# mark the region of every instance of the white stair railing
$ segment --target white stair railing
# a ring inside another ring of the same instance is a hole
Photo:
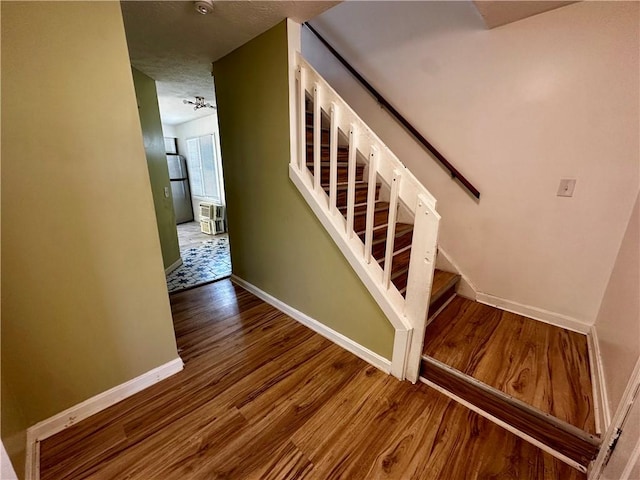
[[[396,377],[414,382],[418,379],[430,293],[435,263],[437,239],[440,217],[436,211],[436,200],[375,134],[313,68],[297,53],[296,87],[295,104],[297,119],[293,127],[298,145],[296,158],[292,158],[289,169],[290,177],[370,292],[396,330],[390,371]],[[406,294],[402,295],[391,280],[395,228],[399,206],[412,217],[413,231]],[[389,213],[387,223],[386,248],[383,267],[371,256],[374,233],[374,208],[377,181],[389,186]],[[367,159],[365,179],[368,183],[364,243],[354,231],[357,151]],[[339,131],[349,140],[346,220],[337,206],[337,164]],[[327,195],[321,183],[322,112],[329,121],[329,191]],[[309,97],[313,100],[313,171],[318,173],[314,176],[307,167],[307,121],[306,102]]]

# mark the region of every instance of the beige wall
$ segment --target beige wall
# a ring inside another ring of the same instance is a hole
[[[290,160],[287,52],[286,26],[283,22],[225,57],[214,64],[227,202],[231,253],[234,274],[386,358],[391,358],[394,330],[329,236],[288,178],[288,165]]]
[[[8,437],[21,434],[28,426],[176,358],[177,354],[142,137],[119,2],[2,2],[2,280],[2,438],[17,469],[22,470],[19,447],[7,442]],[[22,411],[21,416],[4,401],[11,396]]]
[[[165,153],[164,138],[160,117],[156,87],[154,80],[133,67],[133,77],[143,137],[151,188],[154,204],[157,229],[161,247],[164,267],[168,268],[180,259],[180,253],[176,225],[176,221],[171,194],[168,167]],[[164,194],[167,187],[169,195]]]
[[[581,2],[487,31],[472,2],[344,2],[311,21],[337,49],[478,187],[483,197],[477,204],[440,168],[318,44],[307,30],[303,28],[303,53],[438,199],[438,211],[442,214],[440,244],[481,292],[593,324],[638,190],[639,140],[639,2]],[[560,178],[578,178],[574,198],[556,197]]]
[[[595,325],[606,382],[606,389],[611,415],[616,411],[635,365],[640,358],[640,202],[637,198],[610,277]]]

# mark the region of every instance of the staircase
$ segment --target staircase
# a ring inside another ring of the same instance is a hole
[[[289,167],[290,178],[383,311],[395,329],[393,352],[389,370],[394,376],[415,382],[419,379],[448,395],[571,465],[583,471],[599,450],[599,439],[594,434],[524,402],[506,392],[466,374],[426,353],[434,338],[440,337],[427,329],[457,315],[456,308],[466,301],[486,313],[473,320],[471,332],[456,341],[443,340],[456,357],[465,348],[471,351],[471,363],[478,362],[491,338],[479,341],[472,329],[482,330],[490,307],[455,296],[460,275],[435,269],[439,223],[435,199],[368,127],[301,56],[296,54],[295,95],[291,115],[295,123],[293,144],[295,149]],[[517,389],[527,384],[527,378],[517,378],[510,383]],[[504,360],[499,352],[497,363]],[[554,399],[546,392],[541,396]],[[503,363],[513,364],[512,358]]]
[[[443,329],[439,326],[433,329],[429,326],[426,333],[428,337],[422,357],[421,374],[422,381],[455,398],[462,403],[481,412],[497,423],[509,429],[515,429],[522,437],[548,451],[585,473],[589,464],[597,455],[601,441],[587,422],[574,420],[572,424],[551,414],[554,409],[560,411],[564,408],[551,404],[545,411],[535,407],[493,386],[483,382],[429,355],[435,350],[431,344],[434,336],[440,335]],[[457,274],[435,270],[429,313],[430,322],[449,323],[457,317],[464,308],[476,310],[473,314],[477,326],[488,323],[487,315],[499,310],[459,297],[454,300],[456,286],[460,278]],[[471,343],[475,353],[471,362],[481,362],[483,345],[479,338],[461,334],[464,343]],[[445,345],[444,350],[462,348],[453,339],[451,335],[444,339]],[[517,391],[527,380],[514,375],[510,383]],[[568,410],[580,410],[576,400]],[[574,416],[587,418],[593,411]],[[586,409],[591,409],[591,403],[585,402]],[[462,360],[455,365],[463,365]],[[500,368],[509,368],[505,364]],[[563,356],[570,355],[564,351]]]
[[[552,410],[538,408],[495,386],[477,379],[437,359],[432,347],[434,339],[442,339],[454,357],[461,358],[463,350],[472,351],[469,356],[471,365],[481,362],[489,341],[479,341],[474,331],[485,329],[494,308],[455,296],[460,275],[435,269],[439,216],[435,210],[436,201],[395,156],[307,62],[298,54],[296,58],[295,123],[296,155],[292,155],[288,175],[395,328],[394,349],[389,371],[399,379],[421,380],[585,473],[597,453],[601,442],[595,433],[577,422],[571,423],[554,415]],[[442,338],[436,326],[456,317],[461,304],[472,305],[483,312],[471,322],[471,331],[454,340]],[[522,368],[509,384],[516,389],[528,387],[527,368]],[[512,365],[520,360],[504,357],[507,346],[498,345],[498,353],[492,356],[498,364]],[[553,404],[555,396],[544,390],[540,395],[543,401]],[[534,348],[525,341],[524,352]],[[571,385],[572,394],[581,389]],[[571,355],[560,354],[571,362]]]
[[[396,221],[392,227],[394,231],[393,236],[390,280],[404,298],[406,295],[413,230],[413,223],[404,223]],[[387,199],[391,193],[388,189],[382,182],[376,175],[373,204],[373,223],[371,245],[371,254],[380,267],[384,269],[386,251],[389,229],[390,203],[381,199],[381,190]],[[364,245],[366,241],[369,184],[364,172],[368,169],[366,160],[356,155],[354,192],[353,229]],[[338,138],[336,169],[336,206],[346,222],[348,214],[349,147],[346,138]],[[321,117],[320,184],[328,197],[331,192],[331,175],[329,119],[326,115]],[[314,145],[313,100],[307,95],[306,102],[306,166],[311,175],[314,175]]]
[[[389,370],[394,376],[414,382],[418,380],[422,348],[435,261],[440,216],[435,210],[436,200],[373,132],[298,53],[296,59],[296,88],[294,105],[296,154],[292,155],[289,167],[289,176],[395,329],[393,352]]]

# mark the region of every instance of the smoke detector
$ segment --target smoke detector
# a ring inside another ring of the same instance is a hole
[[[209,14],[213,12],[213,0],[198,0],[194,2],[194,7],[197,12],[203,15]]]

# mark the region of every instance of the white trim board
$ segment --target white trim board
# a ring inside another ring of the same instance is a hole
[[[300,323],[372,365],[386,373],[389,374],[391,370],[391,361],[357,343],[351,339],[332,329],[267,293],[250,283],[232,274],[231,280],[235,283]]]
[[[635,365],[629,381],[626,387],[622,397],[607,429],[602,437],[601,447],[596,458],[592,463],[588,475],[588,480],[598,480],[602,475],[606,460],[609,447],[614,440],[617,429],[623,428],[627,416],[635,401],[640,401],[636,397],[640,391],[640,358],[638,358]]]
[[[143,374],[86,400],[32,426],[27,429],[26,462],[25,476],[27,480],[39,480],[40,475],[39,466],[39,451],[40,441],[58,433],[95,414],[181,371],[184,366],[182,359],[178,357]]]
[[[586,335],[590,332],[591,326],[577,319],[565,315],[531,306],[522,304],[514,301],[479,292],[477,295],[477,301],[481,303],[523,316],[562,328]]]
[[[178,268],[183,265],[183,261],[181,257],[179,257],[175,262],[165,269],[165,276],[170,274],[172,272]]]
[[[592,384],[593,388],[594,409],[597,433],[601,434],[607,430],[611,421],[611,414],[609,405],[604,372],[597,333],[596,329],[594,324],[587,336]]]
[[[633,480],[630,476],[634,467],[640,463],[640,437],[638,439],[635,446],[630,456],[626,467],[621,475],[621,480]]]
[[[583,466],[532,437],[509,424],[497,418],[485,411],[461,398],[429,380],[421,376],[420,381],[478,414],[501,427],[553,456],[572,467],[586,474],[586,470]]]

